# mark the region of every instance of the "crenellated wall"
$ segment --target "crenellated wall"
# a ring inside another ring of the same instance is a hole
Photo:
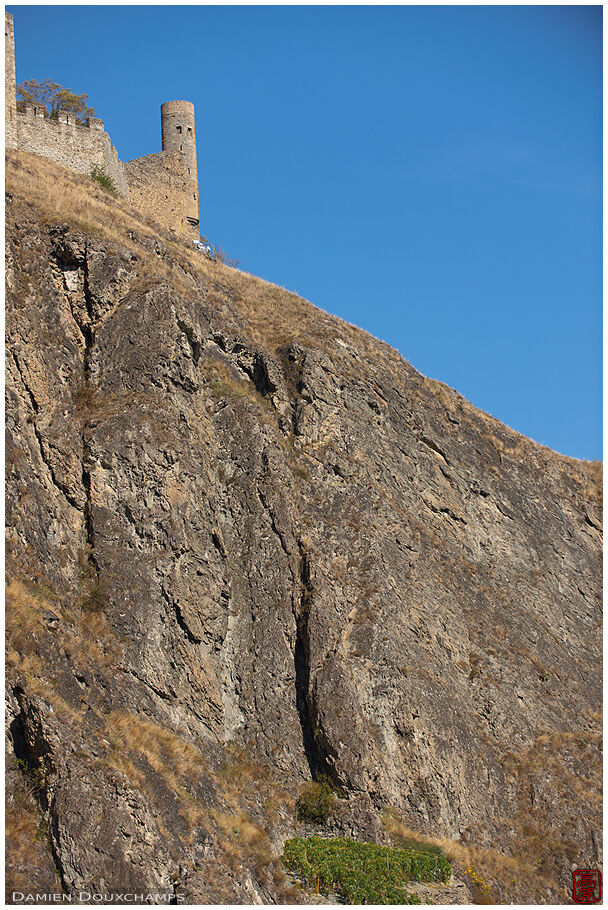
[[[76,124],[74,114],[60,111],[55,119],[46,118],[44,109],[25,103],[23,111],[17,110],[15,120],[16,147],[53,160],[77,172],[89,175],[94,165],[102,166],[108,175],[112,177],[119,193],[124,199],[129,199],[129,189],[125,171],[125,165],[119,160],[117,152],[104,128],[103,120],[95,118],[89,118],[87,125]]]
[[[45,108],[27,104],[17,109],[13,16],[5,12],[5,123],[6,147],[25,151],[49,158],[76,172],[89,175],[95,165],[102,167],[113,180],[120,196],[129,201],[164,227],[187,239],[198,240],[200,235],[199,220],[199,200],[194,123],[194,106],[188,101],[165,102],[161,107],[162,151],[123,163],[105,130],[103,120],[91,117],[85,125],[78,124],[73,113],[59,111],[56,119],[47,118]]]

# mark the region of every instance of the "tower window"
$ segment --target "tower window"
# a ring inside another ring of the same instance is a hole
[[[176,128],[179,133],[181,134],[182,132],[182,128],[181,126],[177,126]]]
[[[188,133],[192,133],[192,128],[188,127]]]

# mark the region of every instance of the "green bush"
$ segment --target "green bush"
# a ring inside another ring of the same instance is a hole
[[[312,837],[287,839],[282,860],[289,870],[298,874],[318,893],[328,894],[334,892],[347,904],[418,904],[422,901],[418,895],[408,893],[404,884],[408,881],[447,881],[451,874],[451,867],[442,855],[357,842],[346,838],[329,838]]]
[[[116,197],[118,193],[116,186],[113,180],[106,172],[102,166],[94,165],[91,171],[91,178],[112,195]]]
[[[333,790],[325,780],[318,780],[306,784],[302,791],[296,804],[296,816],[299,820],[323,825],[334,807],[335,797]]]

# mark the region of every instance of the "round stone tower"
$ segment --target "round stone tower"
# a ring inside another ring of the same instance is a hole
[[[161,104],[162,151],[170,152],[181,152],[184,157],[185,172],[183,177],[197,182],[196,147],[194,105],[188,101],[171,101]]]
[[[170,101],[161,104],[162,151],[170,162],[167,167],[179,176],[176,184],[175,179],[170,180],[169,191],[165,193],[164,208],[171,210],[171,217],[181,233],[196,241],[200,239],[199,216],[199,196],[197,172],[194,105],[187,101]]]

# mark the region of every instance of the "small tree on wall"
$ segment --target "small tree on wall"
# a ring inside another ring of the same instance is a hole
[[[21,84],[17,84],[16,91],[18,104],[30,103],[36,106],[40,106],[44,107],[47,114],[52,105],[52,100],[61,86],[49,79],[40,82],[33,80],[28,80]]]
[[[95,108],[87,106],[88,94],[84,93],[79,95],[67,89],[50,79],[46,79],[41,82],[31,79],[19,84],[16,89],[18,107],[28,103],[44,108],[46,117],[50,119],[56,118],[57,112],[61,110],[73,113],[77,123],[84,124],[88,118],[95,116]]]

